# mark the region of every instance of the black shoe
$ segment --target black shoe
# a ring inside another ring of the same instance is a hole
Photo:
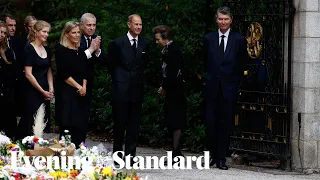
[[[219,169],[224,170],[228,170],[228,166],[224,163],[226,162],[220,162],[222,161],[218,162],[217,161],[217,166],[215,166]]]
[[[214,159],[210,159],[209,163],[210,161],[209,166],[214,166],[216,164],[216,160]]]

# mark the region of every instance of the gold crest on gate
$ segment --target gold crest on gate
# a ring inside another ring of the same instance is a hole
[[[248,29],[246,37],[247,43],[247,51],[249,56],[254,59],[260,56],[261,50],[262,52],[262,47],[261,42],[263,35],[263,29],[261,25],[257,22],[252,22],[248,28]]]

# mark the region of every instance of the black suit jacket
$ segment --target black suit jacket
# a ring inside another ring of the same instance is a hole
[[[240,80],[243,74],[243,71],[246,60],[245,56],[246,52],[245,38],[238,33],[230,31],[228,38],[226,50],[222,59],[219,51],[219,36],[218,32],[213,32],[209,33],[204,36],[204,44],[206,59],[205,65],[206,63],[207,78],[205,86],[205,98],[217,98],[219,91],[219,87],[221,84],[222,92],[224,97],[232,98],[236,98],[238,92],[238,88]]]
[[[136,102],[143,101],[145,75],[144,72],[147,64],[149,60],[149,42],[145,39],[139,36],[138,39],[138,46],[135,54],[127,35],[126,34],[112,41],[109,46],[107,62],[109,71],[112,77],[112,96],[113,100],[118,100],[132,102]]]
[[[90,88],[92,88],[92,86],[94,78],[94,66],[96,62],[100,62],[104,63],[106,56],[104,50],[102,46],[102,41],[100,44],[101,53],[98,58],[95,54],[95,53],[96,52],[92,53],[92,57],[89,59],[87,59],[88,71],[88,85],[86,85]],[[81,37],[80,46],[80,48],[85,50],[88,49],[87,42],[83,34]],[[94,34],[94,35],[91,36],[92,39],[94,39],[98,36]]]

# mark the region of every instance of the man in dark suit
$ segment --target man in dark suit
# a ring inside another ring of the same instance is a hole
[[[220,169],[227,170],[228,166],[225,164],[227,151],[229,146],[229,138],[235,111],[239,84],[242,75],[245,62],[244,56],[246,52],[245,49],[245,38],[238,33],[230,31],[230,26],[232,22],[232,16],[228,7],[221,7],[217,10],[216,17],[216,21],[219,28],[218,32],[213,32],[209,33],[204,36],[204,44],[206,59],[206,63],[207,78],[204,92],[206,104],[205,107],[205,127],[206,125],[207,147],[211,154],[211,160],[210,164],[211,166],[215,164]]]
[[[87,93],[89,101],[91,102],[92,96],[92,91],[94,80],[94,66],[96,62],[104,60],[105,55],[104,51],[102,47],[101,37],[96,35],[95,33],[96,27],[96,18],[93,14],[89,13],[86,13],[81,16],[80,22],[81,20],[81,26],[82,34],[80,44],[80,48],[84,49],[88,49],[93,41],[100,41],[100,49],[96,51],[92,54],[92,57],[87,60],[88,62],[88,68],[89,68],[87,84]]]
[[[142,21],[140,15],[134,14],[129,16],[127,24],[129,28],[128,32],[122,36],[115,39],[110,43],[108,53],[108,61],[109,71],[112,77],[112,102],[114,126],[114,135],[113,152],[122,151],[123,149],[124,133],[125,135],[125,155],[135,156],[136,152],[137,140],[140,129],[140,117],[144,91],[144,71],[149,59],[148,55],[149,53],[149,43],[147,40],[140,36],[142,29]]]

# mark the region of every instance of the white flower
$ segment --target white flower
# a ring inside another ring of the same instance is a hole
[[[65,133],[69,133],[69,130],[64,130]]]

